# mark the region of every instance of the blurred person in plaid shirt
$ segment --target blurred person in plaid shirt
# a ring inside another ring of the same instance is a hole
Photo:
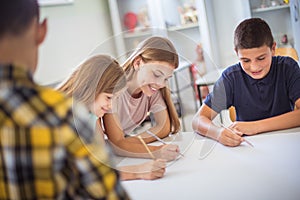
[[[102,145],[96,142],[93,129],[88,122],[89,116],[87,110],[79,104],[74,105],[71,99],[67,98],[61,93],[49,88],[37,85],[33,80],[33,74],[36,70],[39,45],[43,42],[47,31],[47,20],[39,21],[39,9],[37,0],[2,0],[0,8],[0,128],[0,199],[129,199],[121,185],[118,172],[99,161],[109,161],[109,156]]]

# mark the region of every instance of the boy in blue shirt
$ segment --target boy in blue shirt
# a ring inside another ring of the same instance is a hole
[[[214,86],[213,90],[207,97],[197,113],[194,117],[192,123],[194,131],[206,136],[214,139],[227,146],[239,146],[244,140],[242,135],[254,135],[264,132],[290,128],[300,126],[300,69],[298,63],[289,57],[274,56],[276,46],[269,26],[264,20],[257,18],[252,18],[245,20],[239,24],[234,33],[234,43],[236,52],[240,62],[227,68],[222,74]],[[230,107],[234,106],[236,110],[236,121],[229,126],[229,130],[215,125],[212,121],[221,111]]]

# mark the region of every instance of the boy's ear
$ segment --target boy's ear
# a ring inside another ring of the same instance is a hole
[[[37,42],[38,45],[40,45],[44,40],[46,36],[47,32],[47,19],[44,19],[38,26]]]
[[[275,54],[276,44],[276,42],[273,42],[273,44],[271,48],[272,56],[276,55]]]

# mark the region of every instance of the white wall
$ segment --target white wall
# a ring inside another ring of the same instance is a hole
[[[234,30],[239,23],[243,20],[251,16],[249,2],[248,0],[228,0],[224,1],[218,0],[208,0],[213,4],[211,9],[214,9],[209,12],[213,12],[214,18],[214,23],[210,24],[214,26],[214,33],[216,33],[216,39],[217,41],[213,44],[217,44],[218,54],[219,58],[217,64],[222,68],[226,67],[238,61],[236,55],[234,51],[233,39],[234,35]]]
[[[48,34],[45,41],[40,47],[38,69],[35,74],[35,80],[41,84],[51,84],[63,80],[72,70],[75,67],[86,58],[87,58],[92,51],[112,35],[112,31],[108,5],[107,0],[74,0],[74,4],[55,6],[41,7],[41,19],[46,17],[48,20]],[[114,54],[115,50],[113,45],[106,45],[100,50],[109,54]]]

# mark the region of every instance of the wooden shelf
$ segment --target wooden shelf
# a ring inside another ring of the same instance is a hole
[[[280,5],[276,6],[273,6],[265,8],[260,8],[252,9],[253,14],[254,13],[257,13],[269,11],[284,9],[289,8],[289,5]]]
[[[38,0],[39,5],[42,6],[51,6],[62,5],[71,4],[75,1],[73,0]]]
[[[173,26],[168,28],[169,31],[177,31],[189,29],[195,28],[199,27],[199,24],[197,23],[191,23],[187,24],[178,26]]]
[[[152,35],[152,31],[150,30],[143,30],[136,28],[138,29],[136,29],[132,32],[127,32],[123,34],[124,38],[129,38],[142,37]]]

